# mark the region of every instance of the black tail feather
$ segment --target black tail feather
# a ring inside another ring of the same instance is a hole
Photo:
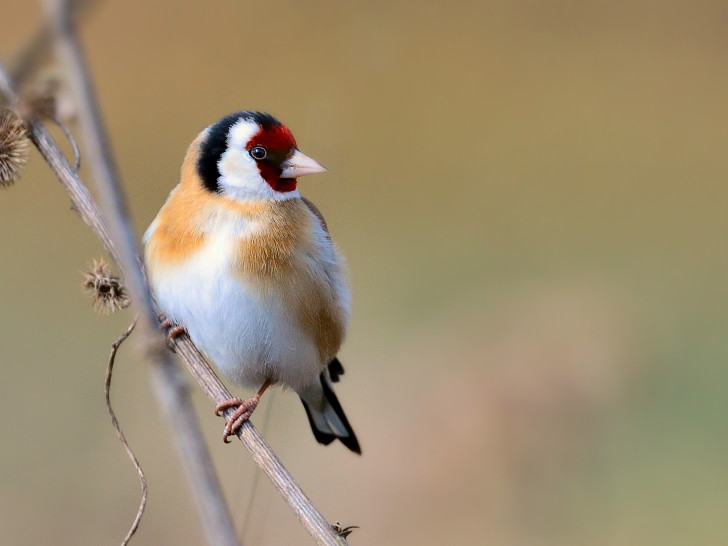
[[[324,445],[328,445],[336,439],[336,436],[332,434],[324,432],[318,429],[313,419],[311,411],[306,401],[301,398],[302,403],[306,412],[309,422],[316,440],[320,443]]]
[[[339,382],[340,376],[344,375],[345,372],[343,366],[340,362],[336,356],[328,365],[329,373],[332,382]]]
[[[325,375],[326,371],[320,374],[319,380],[322,387],[324,396],[333,409],[347,433],[347,435],[342,437],[334,434],[328,431],[323,431],[318,428],[313,417],[311,408],[303,398],[300,398],[306,411],[309,422],[316,440],[320,443],[326,445],[330,444],[333,440],[338,439],[349,449],[357,454],[361,454],[361,449],[356,436],[338,400]],[[329,371],[332,381],[338,381],[339,377],[344,373],[343,367],[336,357],[329,365]]]
[[[335,394],[322,375],[320,378],[324,391],[326,397],[338,416],[341,420],[348,434],[346,437],[337,437],[348,449],[358,454],[361,454],[361,450],[356,436]]]

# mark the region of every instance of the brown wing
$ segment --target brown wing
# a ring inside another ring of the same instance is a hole
[[[329,231],[325,220],[321,212],[315,204],[307,198],[302,196],[301,198],[304,203],[309,209],[320,221],[325,232],[329,235]]]

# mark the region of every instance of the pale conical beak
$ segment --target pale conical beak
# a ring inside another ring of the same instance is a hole
[[[298,150],[295,150],[294,154],[284,161],[281,165],[282,169],[281,178],[297,178],[305,175],[319,173],[327,171],[327,169],[313,159],[305,155]]]

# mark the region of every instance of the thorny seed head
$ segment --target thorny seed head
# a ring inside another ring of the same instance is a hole
[[[6,187],[12,185],[17,179],[27,161],[30,147],[28,134],[23,121],[10,109],[0,107],[0,187]]]
[[[84,274],[83,287],[90,295],[94,306],[97,312],[108,314],[129,306],[130,300],[127,294],[125,286],[119,277],[113,273],[107,263],[102,259],[98,260],[94,259],[91,271]]]

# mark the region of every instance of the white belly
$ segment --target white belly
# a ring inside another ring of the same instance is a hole
[[[269,378],[298,392],[314,380],[326,363],[321,363],[313,340],[296,326],[289,311],[275,295],[275,290],[264,290],[253,282],[247,284],[233,276],[230,258],[234,246],[230,236],[207,239],[202,249],[183,265],[164,267],[162,271],[154,271],[150,279],[159,305],[168,317],[186,328],[192,340],[230,381],[257,389]]]

